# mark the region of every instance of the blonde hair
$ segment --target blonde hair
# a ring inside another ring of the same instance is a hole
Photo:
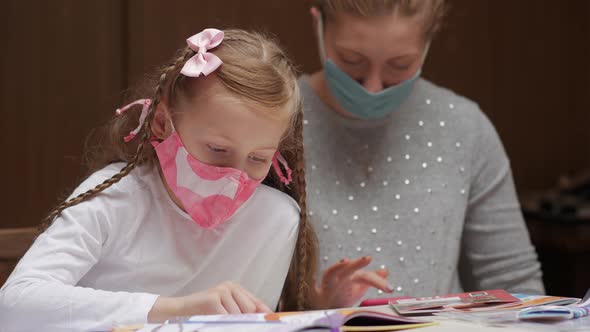
[[[275,41],[265,35],[238,30],[226,30],[222,44],[211,51],[221,59],[223,64],[215,73],[224,87],[232,94],[269,111],[287,110],[290,114],[291,124],[278,149],[293,169],[293,183],[288,187],[282,184],[274,172],[269,172],[264,183],[288,194],[298,202],[301,210],[300,215],[299,232],[295,251],[281,298],[281,310],[303,310],[311,308],[310,300],[313,293],[313,277],[317,268],[317,238],[307,216],[304,154],[302,133],[303,129],[303,114],[301,97],[297,83],[294,67],[284,52]],[[90,190],[61,204],[48,215],[41,229],[46,229],[50,224],[64,209],[85,201],[98,194],[119,181],[139,165],[157,165],[155,152],[149,142],[152,135],[151,124],[157,105],[164,100],[171,111],[180,96],[192,95],[199,92],[191,91],[192,83],[200,78],[190,78],[180,74],[181,67],[196,53],[186,46],[167,65],[159,70],[155,79],[147,80],[132,99],[151,95],[152,102],[149,114],[141,130],[133,141],[126,143],[122,140],[138,121],[138,112],[126,112],[114,118],[106,128],[106,136],[101,138],[103,144],[91,151],[90,170],[97,170],[113,162],[127,162],[119,173]]]
[[[424,29],[427,37],[432,38],[440,29],[447,9],[446,0],[312,0],[312,6],[318,8],[324,17],[329,18],[338,12],[345,12],[354,15],[366,17],[394,14],[406,17],[412,17],[418,15],[423,15],[425,24]]]

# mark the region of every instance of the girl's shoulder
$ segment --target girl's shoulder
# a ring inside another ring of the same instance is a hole
[[[261,222],[276,223],[276,220],[281,220],[283,225],[288,224],[294,227],[298,225],[299,221],[300,208],[297,202],[290,196],[283,192],[266,185],[260,185],[250,199],[238,213],[249,218],[255,217]]]
[[[282,209],[287,209],[298,214],[300,210],[300,208],[298,204],[291,196],[286,193],[272,187],[262,184],[257,188],[256,192],[258,199],[259,201],[266,202],[265,204],[271,204],[276,205]]]
[[[67,208],[57,217],[48,231],[59,229],[86,229],[89,234],[101,234],[102,237],[107,238],[109,234],[120,234],[123,228],[128,230],[133,229],[142,222],[141,214],[154,206],[152,183],[155,177],[147,167],[141,166],[134,169],[128,174],[110,184],[110,180],[125,167],[126,163],[112,163],[88,176],[73,192],[68,199],[72,199],[84,193],[91,194],[86,199]],[[101,191],[101,185],[109,185]],[[111,236],[109,241],[114,241],[115,237]]]
[[[116,181],[113,179],[111,185],[102,192],[106,193],[110,193],[110,195],[125,194],[123,195],[134,195],[149,183],[146,182],[151,180],[151,175],[149,170],[141,166],[134,169],[127,175]],[[122,162],[118,162],[116,163],[112,163],[96,171],[88,176],[73,192],[69,198],[73,198],[83,193],[93,189],[102,184],[110,180],[122,170],[127,164]]]

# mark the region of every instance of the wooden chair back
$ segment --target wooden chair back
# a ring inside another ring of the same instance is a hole
[[[4,229],[0,228],[0,286],[2,286],[20,259],[32,244],[38,232],[37,228],[32,227],[30,228],[6,228]]]

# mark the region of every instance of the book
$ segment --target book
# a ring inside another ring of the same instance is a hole
[[[562,331],[590,331],[590,295],[583,300],[575,298],[551,296],[512,294],[520,299],[520,303],[489,310],[452,310],[435,313],[437,321],[448,319],[456,321],[463,321],[485,325],[535,331],[545,331],[549,332]]]
[[[458,310],[490,310],[499,308],[503,306],[520,303],[520,299],[503,290],[488,290],[483,291],[443,295],[431,297],[389,299],[389,304],[395,311],[401,315],[418,315],[431,314],[443,311]]]
[[[193,331],[207,327],[207,331],[253,331],[284,332],[317,331],[371,332],[404,330],[436,325],[436,322],[420,320],[372,310],[346,309],[338,310],[313,311],[305,312],[291,312],[264,314],[222,315],[195,316],[164,324],[148,324],[140,326],[130,326],[114,329],[113,332],[149,332],[154,331],[163,332]]]
[[[552,296],[537,295],[515,294],[511,295],[520,300],[517,302],[501,303],[491,304],[483,306],[467,307],[462,308],[460,307],[456,307],[446,310],[448,311],[477,312],[487,311],[515,310],[537,306],[545,305],[564,306],[578,303],[581,299],[575,298]]]
[[[546,300],[543,304],[521,309],[517,315],[520,320],[566,320],[589,316],[590,314],[590,290],[588,290],[585,297],[581,301],[577,301],[574,303],[567,303],[564,301],[568,299],[573,300],[577,300],[570,298],[561,298],[564,300],[555,300],[550,303]]]

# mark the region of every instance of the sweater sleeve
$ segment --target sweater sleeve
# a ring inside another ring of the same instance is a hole
[[[516,194],[509,161],[505,151],[494,127],[483,113],[478,111],[476,116],[475,135],[472,148],[471,173],[471,181],[469,193],[469,199],[462,238],[461,264],[460,269],[463,282],[466,289],[493,289],[500,288],[515,293],[523,293],[540,294],[544,293],[540,267],[535,250],[530,241],[529,234],[523,219]]]
[[[123,218],[132,218],[129,199],[122,199],[123,191],[111,187],[102,194],[94,197],[90,200],[64,210],[49,229],[40,235],[19,263],[0,291],[0,330],[13,331],[71,331],[108,330],[115,325],[146,322],[147,316],[158,296],[153,294],[117,292],[112,292],[76,286],[79,281],[99,260],[108,243],[119,231],[116,227],[122,219],[120,214],[115,221],[113,211],[123,212]],[[81,192],[85,189],[92,188],[96,182],[91,176],[76,192]]]

